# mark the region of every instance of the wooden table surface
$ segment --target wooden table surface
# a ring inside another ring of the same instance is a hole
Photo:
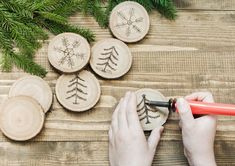
[[[151,13],[151,28],[149,33],[145,39],[138,43],[130,45],[133,56],[133,66],[130,72],[125,76],[120,79],[109,81],[99,78],[102,90],[102,95],[100,101],[93,110],[82,113],[74,113],[64,110],[54,96],[54,102],[51,111],[47,115],[44,129],[36,138],[30,141],[22,143],[18,143],[10,141],[0,133],[0,165],[28,165],[50,165],[54,166],[65,165],[85,165],[83,166],[95,165],[99,166],[108,165],[108,140],[107,133],[110,123],[112,112],[117,102],[124,94],[128,90],[136,90],[140,88],[151,88],[159,90],[166,96],[183,96],[195,91],[212,91],[216,102],[235,103],[235,0],[177,0],[178,14],[176,21],[169,21],[162,17],[156,12]],[[181,134],[178,125],[178,118],[177,114],[172,114],[165,125],[165,129],[156,153],[153,163],[153,165],[188,165],[183,153],[183,149]],[[216,160],[218,165],[235,165],[235,117],[231,117],[219,116],[215,145]],[[91,28],[95,33],[98,40],[112,37],[107,29],[101,29],[92,17],[83,17],[79,13],[70,18],[70,22],[75,25],[79,24]],[[47,61],[47,53],[48,41],[47,40],[36,56],[36,61],[46,67],[49,73],[45,79],[50,85],[54,92],[55,83],[60,74],[50,67]],[[22,71],[15,70],[11,73],[0,73],[0,104],[6,98],[10,87],[17,79],[25,75]]]

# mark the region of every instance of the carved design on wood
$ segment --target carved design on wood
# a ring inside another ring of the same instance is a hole
[[[140,102],[137,106],[137,110],[139,117],[140,121],[146,120],[145,124],[147,124],[151,123],[151,119],[155,119],[160,117],[160,115],[154,116],[150,115],[149,112],[155,112],[160,111],[155,107],[151,107],[148,105],[144,103],[149,100],[147,99],[145,94],[142,95],[142,100]]]
[[[74,78],[71,80],[69,82],[68,88],[72,88],[66,92],[69,96],[65,99],[69,99],[74,98],[74,100],[73,104],[79,104],[79,100],[87,101],[85,100],[87,100],[86,96],[87,94],[86,89],[87,91],[87,86],[83,84],[85,84],[85,80],[84,80],[77,75],[76,74],[75,78]]]
[[[112,71],[116,71],[116,68],[115,68],[117,65],[118,57],[119,53],[118,53],[116,48],[114,47],[116,46],[113,46],[107,49],[104,49],[104,53],[101,53],[102,57],[103,56],[105,57],[98,58],[101,62],[96,64],[99,66],[100,66],[102,67],[97,67],[97,69],[103,72],[112,74]]]
[[[73,57],[84,59],[84,55],[86,54],[78,52],[76,49],[80,47],[81,44],[80,41],[76,40],[74,42],[70,43],[69,44],[69,40],[65,37],[64,37],[60,40],[62,40],[62,46],[58,47],[54,47],[54,50],[60,53],[62,53],[62,56],[59,61],[59,65],[65,65],[63,64],[67,63],[68,67],[73,68],[75,65],[75,61],[74,63]]]
[[[137,32],[137,33],[141,33],[141,30],[139,26],[137,25],[142,22],[143,22],[143,17],[138,17],[138,19],[135,15],[135,11],[134,8],[130,8],[129,13],[129,14],[127,17],[124,13],[120,11],[117,12],[117,15],[120,19],[121,17],[122,22],[115,25],[117,26],[114,27],[121,28],[126,28],[126,32],[125,33],[128,38],[131,35],[132,31],[133,30]]]

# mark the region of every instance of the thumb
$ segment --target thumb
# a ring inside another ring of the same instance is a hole
[[[188,103],[185,99],[181,98],[179,98],[176,103],[176,106],[180,117],[181,123],[182,121],[182,126],[183,126],[193,123],[194,119],[192,114],[191,109]]]
[[[148,139],[148,142],[149,148],[155,150],[157,146],[160,139],[161,134],[164,128],[165,127],[161,126],[159,127],[158,127],[153,130],[152,131]]]

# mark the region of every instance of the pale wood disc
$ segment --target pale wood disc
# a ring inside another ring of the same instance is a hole
[[[18,97],[13,97],[6,100],[3,104],[0,111],[0,128],[4,135],[13,140],[19,141],[23,141],[28,140],[36,136],[41,130],[43,126],[44,122],[44,115],[45,115],[42,108],[38,102],[32,98],[31,98],[27,96],[16,96]]]
[[[56,94],[57,98],[61,105],[65,107],[66,109],[77,112],[85,111],[90,109],[95,106],[99,99],[101,94],[101,91],[99,82],[93,74],[85,70],[82,71],[76,74],[65,74],[61,76],[60,77],[57,81],[56,86]]]
[[[38,101],[38,103],[40,103],[45,113],[49,110],[52,104],[53,96],[52,91],[48,83],[41,78],[37,76],[26,76],[16,81],[10,89],[9,93],[9,97],[19,96],[22,95],[31,97]]]
[[[114,36],[121,40],[125,42],[136,42],[144,38],[147,34],[149,30],[150,26],[150,21],[149,16],[145,8],[138,3],[130,1],[126,1],[121,3],[114,8],[111,13],[109,23],[110,28]]]
[[[92,51],[91,55],[90,64],[92,68],[96,73],[102,77],[109,79],[118,78],[122,76],[128,72],[131,67],[132,63],[132,56],[130,51],[127,45],[121,41],[116,39],[105,39],[98,42],[92,47]]]
[[[159,91],[151,89],[140,89],[136,91],[137,101],[137,110],[142,127],[144,131],[152,130],[157,127],[160,126],[162,126],[166,121],[168,117],[169,112],[167,108],[158,107],[154,107],[146,105],[144,101],[146,100],[161,101],[167,101],[167,100]],[[145,97],[143,96],[144,94],[145,96]]]
[[[80,70],[84,67],[86,66],[89,61],[90,57],[90,46],[86,39],[81,36],[77,34],[71,33],[62,33],[53,38],[49,44],[48,49],[48,59],[52,66],[61,71],[65,73],[71,73],[76,72]]]

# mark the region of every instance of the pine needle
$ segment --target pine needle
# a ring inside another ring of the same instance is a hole
[[[165,17],[170,20],[175,20],[176,16],[177,16],[176,11],[177,13],[176,8],[172,0],[152,0],[153,3],[155,8]]]

